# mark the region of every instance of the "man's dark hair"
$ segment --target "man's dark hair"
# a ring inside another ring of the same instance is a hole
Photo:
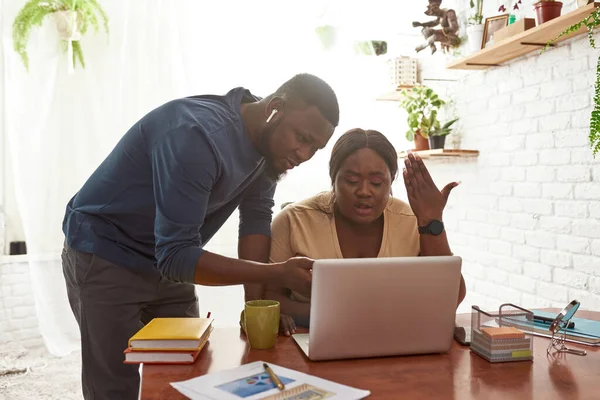
[[[311,74],[303,73],[295,76],[279,87],[271,96],[281,96],[285,95],[295,100],[299,100],[308,106],[313,106],[317,108],[326,120],[330,122],[335,129],[339,122],[339,107],[336,95],[331,87],[323,80]]]
[[[394,147],[382,133],[374,130],[364,130],[359,128],[355,128],[348,131],[340,136],[332,150],[329,166],[330,177],[333,185],[341,167],[347,158],[357,151],[364,148],[368,148],[378,153],[387,165],[391,174],[392,180],[394,180],[398,171],[398,156]]]

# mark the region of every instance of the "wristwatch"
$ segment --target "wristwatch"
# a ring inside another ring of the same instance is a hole
[[[443,232],[444,228],[444,225],[442,221],[437,220],[433,220],[426,225],[422,227],[418,227],[418,230],[420,234],[430,234],[435,236],[439,235]]]

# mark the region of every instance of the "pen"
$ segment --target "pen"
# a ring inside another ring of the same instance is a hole
[[[547,324],[551,325],[554,320],[555,319],[546,317],[541,316],[536,315],[535,314],[533,318],[534,322],[538,322]],[[574,322],[570,322],[567,327],[567,329],[574,329],[575,325]]]
[[[273,382],[279,390],[284,390],[285,386],[277,376],[272,370],[266,363],[263,363],[263,365],[270,377]]]

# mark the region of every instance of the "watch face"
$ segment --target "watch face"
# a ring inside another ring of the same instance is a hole
[[[437,235],[441,234],[444,228],[442,222],[437,220],[435,220],[430,223],[429,227],[431,234],[436,235]]]

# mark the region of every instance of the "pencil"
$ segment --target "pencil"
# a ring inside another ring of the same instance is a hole
[[[270,377],[273,382],[279,390],[284,390],[285,388],[284,384],[282,382],[272,370],[266,363],[263,363],[263,365]]]

